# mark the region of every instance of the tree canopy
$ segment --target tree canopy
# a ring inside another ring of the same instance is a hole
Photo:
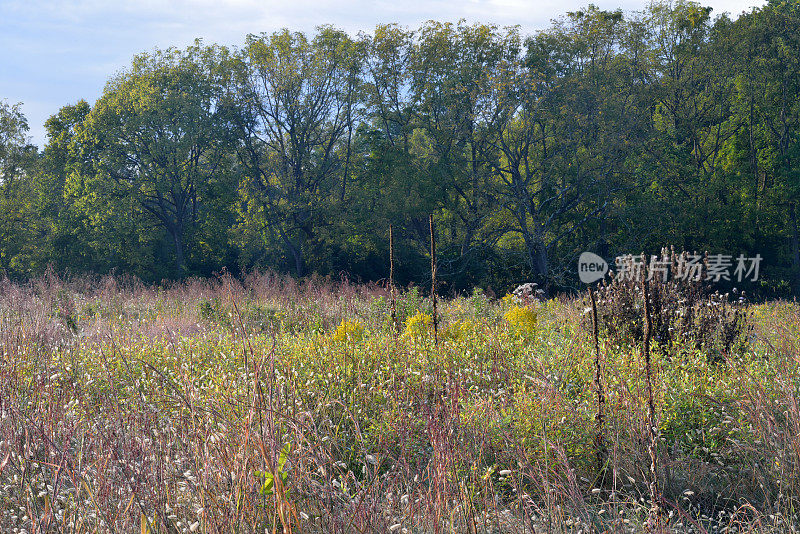
[[[149,280],[264,268],[305,276],[314,273],[379,281],[388,275],[388,224],[395,228],[398,279],[404,284],[426,278],[428,215],[433,214],[439,230],[440,275],[449,291],[481,286],[503,291],[516,282],[535,279],[556,290],[578,287],[574,264],[581,251],[593,251],[609,260],[620,253],[656,252],[662,248],[765,257],[764,276],[757,290],[774,295],[800,294],[800,59],[800,8],[796,2],[774,0],[733,20],[693,1],[656,2],[640,13],[603,10],[592,5],[563,16],[546,29],[525,36],[520,28],[430,21],[413,30],[389,23],[355,36],[325,25],[312,35],[289,31],[247,36],[239,50],[204,44],[137,55],[129,67],[111,78],[98,102],[67,105],[47,122],[48,142],[40,153],[26,139],[27,124],[17,105],[0,105],[0,271],[10,276],[30,276],[52,265],[60,270],[104,272],[119,269]]]

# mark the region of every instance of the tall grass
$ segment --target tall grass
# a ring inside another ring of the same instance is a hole
[[[597,353],[585,298],[526,303],[490,299],[479,293],[438,302],[439,344],[425,321],[397,336],[388,289],[318,278],[301,282],[265,272],[237,280],[227,275],[152,288],[129,278],[60,278],[52,274],[25,284],[0,281],[0,524],[2,532],[529,532],[641,532],[648,520],[650,471],[647,383],[635,329],[622,336],[612,300],[622,293],[598,292],[599,346],[603,351],[605,480],[597,479]],[[718,332],[700,344],[689,338],[655,342],[652,358],[653,409],[658,426],[657,473],[665,530],[677,532],[785,532],[798,527],[797,507],[800,494],[800,375],[800,307],[787,301],[747,307],[748,324],[730,344]],[[432,302],[411,289],[397,294],[396,319],[403,324],[432,311]]]

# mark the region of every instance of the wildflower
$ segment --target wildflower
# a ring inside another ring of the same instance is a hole
[[[432,316],[426,313],[420,311],[409,318],[406,322],[406,327],[404,335],[409,337],[416,338],[422,337],[427,334],[433,322]]]
[[[513,306],[504,316],[505,319],[514,330],[521,334],[529,334],[534,332],[537,324],[537,316],[535,312],[529,308],[524,306]]]
[[[466,335],[473,326],[468,322],[456,322],[447,326],[441,333],[441,339],[446,339],[454,341],[458,340]]]
[[[345,320],[337,327],[333,335],[333,340],[336,342],[343,342],[350,341],[355,342],[362,339],[364,332],[364,328],[360,322],[352,320]]]
[[[503,304],[515,304],[519,302],[519,298],[511,293],[507,293],[502,299]]]

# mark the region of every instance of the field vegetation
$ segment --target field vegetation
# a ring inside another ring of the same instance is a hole
[[[4,532],[404,532],[551,532],[788,532],[797,529],[800,498],[800,306],[783,301],[749,305],[737,295],[713,295],[654,284],[649,295],[650,325],[642,317],[643,303],[639,284],[617,284],[597,289],[598,342],[596,348],[589,295],[523,303],[512,296],[494,299],[481,292],[438,301],[438,343],[433,339],[433,304],[414,287],[398,292],[393,320],[389,292],[383,287],[313,277],[302,282],[272,274],[252,274],[240,280],[227,275],[157,287],[123,277],[62,279],[50,273],[27,283],[0,282],[0,524]],[[642,350],[644,336],[650,338],[651,378],[649,385]],[[652,480],[649,447],[653,435],[656,479]],[[604,410],[598,424],[598,374]],[[648,390],[653,391],[654,414],[648,414]]]

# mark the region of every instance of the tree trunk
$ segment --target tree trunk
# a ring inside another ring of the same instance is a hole
[[[171,232],[175,249],[176,267],[181,277],[186,273],[187,269],[184,252],[182,232],[182,227],[179,226]]]
[[[465,231],[460,250],[460,256],[461,258],[465,257],[470,249],[474,234],[474,229],[470,220],[466,226]]]
[[[301,278],[305,274],[304,269],[304,264],[301,253],[299,251],[296,247],[292,246],[291,248],[291,252],[293,256],[295,261],[295,266],[297,278]]]
[[[547,252],[545,246],[540,242],[537,247],[536,262],[537,271],[539,272],[543,279],[547,277],[548,271],[548,261]]]
[[[800,296],[800,233],[798,230],[798,223],[797,221],[796,206],[794,202],[789,205],[789,212],[792,230],[791,242],[792,248],[792,260],[794,271],[794,294]]]
[[[543,279],[546,278],[548,270],[548,261],[546,248],[539,237],[533,235],[522,218],[520,218],[521,226],[523,237],[526,247],[529,265],[534,272]]]
[[[302,277],[305,274],[304,263],[301,250],[293,244],[286,233],[283,228],[279,226],[279,231],[281,238],[294,261],[296,274],[298,278]]]

